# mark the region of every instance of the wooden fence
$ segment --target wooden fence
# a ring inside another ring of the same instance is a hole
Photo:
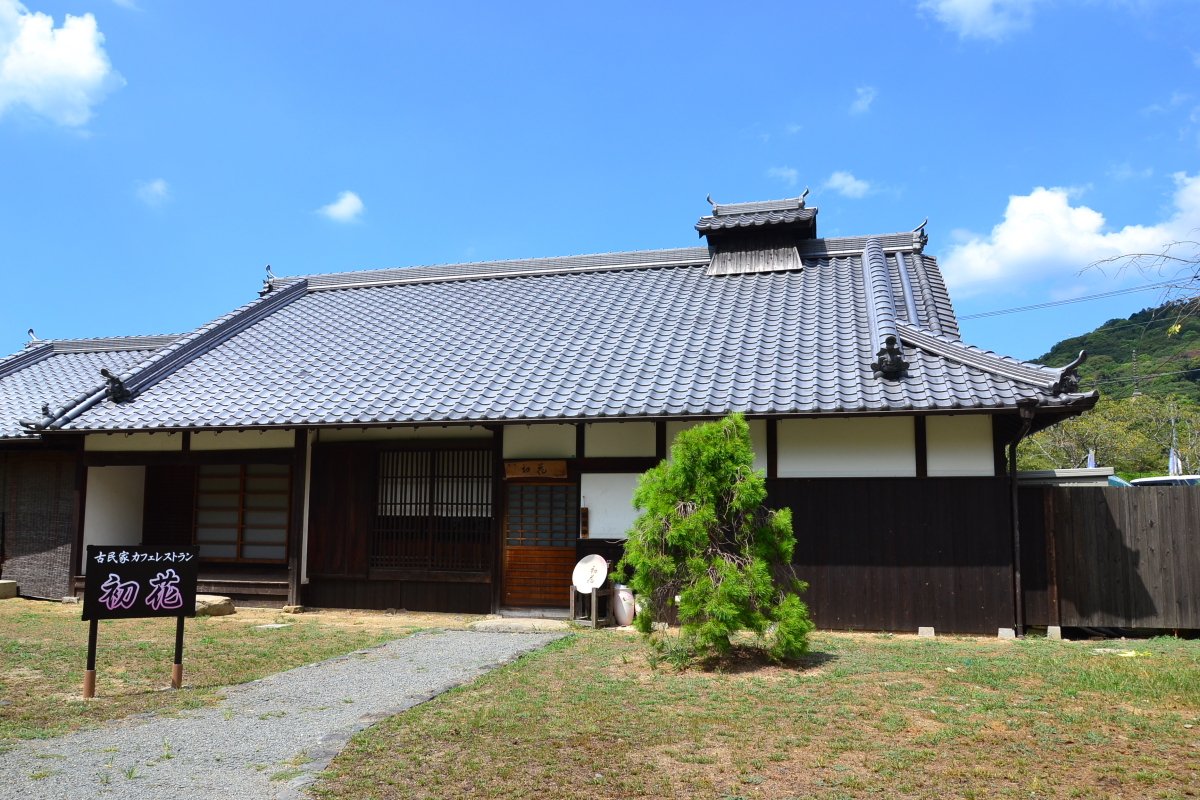
[[[1077,627],[1109,627],[1155,629],[1200,629],[1200,487],[1032,487],[1020,489],[1023,576],[1026,580],[1027,623]]]

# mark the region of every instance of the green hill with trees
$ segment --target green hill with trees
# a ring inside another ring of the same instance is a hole
[[[1086,466],[1089,451],[1094,452],[1097,466],[1112,466],[1123,478],[1167,474],[1169,451],[1174,441],[1185,474],[1200,474],[1200,318],[1178,314],[1179,306],[1170,305],[1135,313],[1126,319],[1112,319],[1089,333],[1063,340],[1034,362],[1059,367],[1069,363],[1085,348],[1090,359],[1080,368],[1081,390],[1099,389],[1102,397],[1094,410],[1025,439],[1019,450],[1020,469],[1075,468]]]
[[[1091,332],[1061,341],[1033,362],[1059,367],[1069,363],[1085,348],[1090,358],[1079,370],[1083,390],[1097,388],[1107,398],[1131,397],[1136,389],[1143,393],[1161,397],[1172,394],[1200,402],[1200,318],[1193,316],[1179,317],[1178,306],[1169,305],[1137,312],[1126,319],[1111,319]]]

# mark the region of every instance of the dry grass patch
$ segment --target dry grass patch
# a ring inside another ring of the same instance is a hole
[[[5,739],[47,737],[139,712],[173,713],[219,701],[219,687],[241,683],[394,639],[427,627],[455,627],[477,618],[451,615],[324,611],[312,614],[284,615],[272,609],[240,609],[234,616],[187,619],[184,650],[185,690],[169,691],[175,628],[174,618],[106,621],[99,623],[97,699],[84,702],[80,696],[85,665],[88,624],[80,620],[81,607],[18,599],[0,600],[0,750]],[[260,629],[255,626],[276,622],[290,624],[286,628]]]
[[[838,634],[817,635],[813,655],[800,664],[779,666],[744,653],[709,671],[678,671],[652,661],[640,640],[614,632],[587,631],[365,732],[337,759],[316,792],[327,798],[669,798],[1030,797],[1192,797],[1200,793],[1200,642],[1161,639],[1137,645],[1151,656],[1130,659],[1095,655],[1086,643]]]

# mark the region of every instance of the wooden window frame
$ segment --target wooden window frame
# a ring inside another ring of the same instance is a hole
[[[208,544],[234,545],[239,556],[233,558],[201,557],[201,562],[276,565],[287,565],[290,554],[291,505],[294,471],[291,465],[271,465],[276,466],[287,466],[287,489],[276,492],[251,492],[252,495],[283,495],[286,499],[285,505],[278,509],[246,508],[246,477],[285,477],[281,476],[247,476],[247,468],[258,464],[241,463],[213,465],[220,466],[238,467],[238,494],[236,539],[231,541],[202,543],[197,540],[197,529],[201,527],[234,529],[234,525],[199,524],[199,514],[205,510],[233,510],[223,509],[201,508],[200,501],[201,495],[232,495],[234,491],[210,492],[201,490],[201,480],[206,477],[234,477],[202,475],[202,467],[196,469],[193,520],[193,543],[197,545]],[[243,538],[246,527],[245,511],[284,511],[286,518],[282,528],[285,532],[283,544],[284,554],[281,559],[254,559],[241,557],[244,544],[278,546],[278,543],[248,542]]]
[[[502,541],[504,547],[574,547],[579,537],[580,505],[580,481],[570,479],[558,480],[534,480],[522,479],[505,481],[504,499]],[[524,536],[520,537],[518,545],[510,543],[509,528],[510,511],[509,506],[511,488],[528,486],[550,486],[575,487],[574,509],[575,521],[573,533],[566,543],[561,545],[557,544],[543,545],[527,543]]]
[[[493,520],[496,513],[494,459],[481,448],[438,448],[385,449],[378,452],[369,559],[370,569],[379,573],[409,570],[434,570],[491,571]],[[487,510],[488,514],[471,514],[458,518],[486,520],[486,539],[471,543],[478,532],[466,528],[437,531],[437,521],[457,518],[435,513],[442,506]],[[388,520],[407,517],[382,513],[385,508],[421,509],[424,513],[412,515],[406,518],[425,520],[421,528],[408,530]],[[390,475],[389,470],[401,465],[405,456],[428,456],[428,468],[423,474],[403,475],[400,471]],[[486,468],[486,472],[463,474],[446,473],[446,459],[460,467],[474,466]],[[420,497],[406,489],[405,478],[425,480]],[[407,551],[399,542],[405,538],[414,544],[423,541],[424,556]],[[450,496],[443,493],[443,481],[452,487]],[[475,549],[475,558],[465,558],[463,552]],[[384,501],[385,494],[406,499]],[[398,543],[393,547],[387,547],[389,542]]]

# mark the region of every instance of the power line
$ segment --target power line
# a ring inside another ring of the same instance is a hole
[[[1138,381],[1145,381],[1153,378],[1184,374],[1200,371],[1200,367],[1195,368],[1171,372],[1157,373],[1136,377],[1117,378],[1093,381],[1091,385],[1097,385],[1111,383]]]
[[[959,320],[969,320],[1021,312],[1105,298],[1149,290],[1177,286],[1179,282],[1164,282],[1161,283],[1123,289],[1058,301],[1053,301],[1021,307],[979,313],[975,314],[959,316]]]

